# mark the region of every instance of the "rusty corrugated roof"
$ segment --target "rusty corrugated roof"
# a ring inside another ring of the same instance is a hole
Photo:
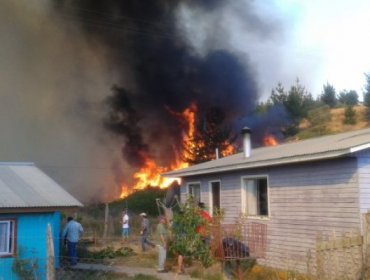
[[[250,157],[246,158],[243,153],[240,153],[199,164],[186,168],[169,172],[163,174],[164,177],[182,177],[221,172],[244,169],[273,166],[279,165],[317,160],[321,160],[349,155],[370,148],[370,128],[366,129],[320,137],[299,141],[285,143],[275,146],[263,147],[252,149]]]
[[[45,207],[49,208],[58,207],[79,207],[83,206],[80,202],[71,195],[52,179],[32,163],[0,163],[0,208],[34,208]]]

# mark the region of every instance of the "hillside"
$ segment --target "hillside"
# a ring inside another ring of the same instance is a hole
[[[294,140],[304,139],[309,138],[316,137],[328,134],[333,134],[350,131],[361,129],[365,128],[370,126],[370,123],[366,116],[367,107],[360,105],[354,107],[356,114],[355,118],[357,122],[353,125],[343,124],[345,108],[338,108],[330,109],[330,120],[315,126],[314,126],[306,119],[301,123],[300,128],[300,132],[294,138]]]
[[[343,124],[344,114],[345,108],[336,108],[331,110],[331,120],[327,125],[333,133],[342,132],[361,129],[370,126],[369,122],[366,118],[366,107],[361,105],[357,106],[354,107],[354,108],[356,112],[356,124],[354,125],[345,125]]]

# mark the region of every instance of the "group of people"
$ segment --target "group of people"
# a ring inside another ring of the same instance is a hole
[[[159,254],[158,261],[158,272],[165,272],[165,264],[167,252],[167,245],[168,233],[165,224],[166,224],[166,220],[164,216],[160,216],[158,224],[156,228],[156,242],[158,249]],[[147,247],[149,246],[153,248],[157,246],[149,239],[150,231],[150,223],[146,213],[140,213],[141,218],[140,235],[140,241],[142,252],[147,251]],[[128,241],[129,235],[129,217],[126,209],[125,211],[124,209],[122,217],[122,234],[123,242]]]
[[[153,248],[157,246],[158,250],[158,273],[165,272],[165,264],[167,255],[168,243],[170,232],[168,226],[167,221],[165,216],[160,216],[155,231],[155,243],[149,240],[150,232],[150,223],[146,213],[141,213],[140,237],[140,241],[142,252],[147,252],[148,246]],[[65,244],[67,248],[70,265],[77,265],[77,252],[76,248],[79,240],[84,231],[82,225],[71,217],[67,217],[67,223],[63,229],[62,236]],[[123,209],[122,218],[122,242],[128,242],[129,238],[130,227],[128,211]],[[201,210],[201,215],[207,222],[211,222],[213,220],[210,216],[204,209],[204,203],[198,203]],[[183,259],[183,255],[179,253],[178,256],[178,273],[184,273]],[[201,226],[197,226],[196,232],[202,236],[204,235],[204,241],[207,242],[207,238],[204,232],[204,228]]]

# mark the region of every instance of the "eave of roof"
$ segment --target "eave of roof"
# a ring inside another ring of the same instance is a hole
[[[24,212],[31,213],[46,213],[58,211],[67,211],[65,210],[72,211],[77,211],[82,205],[80,206],[68,206],[48,207],[12,207],[4,208],[0,207],[0,214],[5,214],[22,213],[26,213]]]
[[[370,148],[370,129],[366,129],[356,131],[314,138],[306,140],[287,143],[271,147],[263,147],[252,150],[252,155],[248,158],[245,157],[243,152],[223,158],[199,164],[183,169],[167,172],[162,175],[165,177],[184,177],[216,173],[246,169],[274,166],[296,163],[298,163],[336,158],[350,155]]]
[[[83,207],[83,204],[66,191],[62,187],[33,164],[32,163],[4,162],[0,162],[0,209],[15,210],[26,209],[29,211],[34,211],[31,209],[41,209],[47,211],[47,209],[70,208]]]

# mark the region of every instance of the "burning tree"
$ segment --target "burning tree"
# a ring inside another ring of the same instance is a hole
[[[219,107],[211,107],[206,113],[203,121],[199,121],[198,128],[192,138],[188,139],[185,143],[184,161],[191,165],[215,159],[218,156],[216,151],[219,151],[220,155],[224,156],[232,154],[234,150],[232,143],[236,140],[236,136],[232,134],[232,130],[228,127],[224,125],[225,119],[225,114]]]

